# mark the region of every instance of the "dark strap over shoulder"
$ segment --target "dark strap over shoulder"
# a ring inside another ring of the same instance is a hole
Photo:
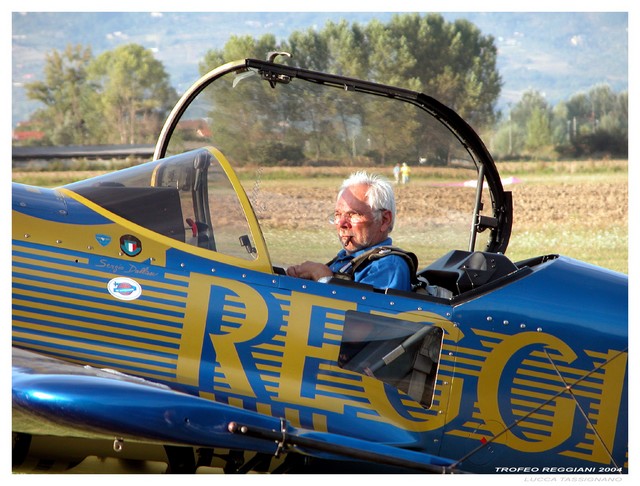
[[[375,247],[352,259],[334,275],[335,277],[353,280],[356,271],[361,270],[373,261],[391,255],[396,255],[404,258],[408,265],[410,270],[411,280],[413,284],[416,280],[416,273],[418,265],[418,260],[415,254],[394,246],[383,246]],[[327,264],[331,265],[332,261]]]

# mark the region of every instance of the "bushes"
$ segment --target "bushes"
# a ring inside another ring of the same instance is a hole
[[[262,143],[256,144],[256,159],[261,166],[300,166],[305,164],[305,157],[303,151],[303,147],[298,145],[285,144],[277,141],[267,141]]]

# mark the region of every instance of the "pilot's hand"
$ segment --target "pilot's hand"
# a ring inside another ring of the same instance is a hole
[[[307,261],[301,264],[288,267],[286,271],[287,275],[294,277],[302,278],[316,281],[324,277],[330,277],[334,274],[327,265],[321,263]]]

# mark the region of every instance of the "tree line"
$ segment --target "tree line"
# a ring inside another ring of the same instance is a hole
[[[504,159],[534,158],[551,159],[595,157],[628,157],[628,92],[614,93],[607,84],[593,86],[588,92],[576,94],[552,107],[539,92],[531,90],[524,93],[519,102],[509,107],[507,111],[501,118],[491,134],[493,157]]]
[[[454,109],[479,132],[497,159],[538,158],[552,159],[597,156],[627,157],[628,139],[628,92],[614,93],[608,85],[598,85],[552,107],[538,91],[527,91],[518,102],[499,112],[496,106],[503,82],[496,66],[497,50],[493,36],[483,34],[475,25],[465,20],[447,21],[439,14],[398,14],[385,23],[375,20],[364,25],[328,22],[321,30],[294,31],[287,40],[277,41],[274,35],[230,37],[222,49],[209,49],[199,66],[201,75],[228,61],[249,57],[262,58],[270,51],[289,51],[298,66],[399,86],[428,94]],[[26,84],[27,97],[44,105],[34,113],[28,123],[29,129],[38,128],[45,135],[38,143],[44,145],[134,144],[155,142],[163,122],[178,98],[163,64],[154,57],[152,52],[137,44],[127,44],[93,57],[90,47],[68,46],[63,52],[53,51],[46,55],[43,80]]]
[[[25,84],[26,94],[29,99],[38,101],[45,106],[35,111],[28,124],[42,131],[45,137],[38,142],[43,145],[75,145],[152,143],[167,115],[177,99],[176,91],[170,86],[169,77],[162,63],[154,58],[152,52],[137,44],[128,44],[94,57],[89,47],[69,45],[63,52],[54,50],[46,56],[43,80]]]

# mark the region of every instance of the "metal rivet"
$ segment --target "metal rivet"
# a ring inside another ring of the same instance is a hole
[[[489,316],[485,319],[489,322],[492,322],[493,320],[494,319],[490,316]]]
[[[521,330],[522,329],[526,328],[526,324],[522,323],[520,325]]]
[[[540,327],[539,326],[536,330],[538,331],[536,332],[542,332],[543,329]]]
[[[60,239],[56,240],[57,245],[58,244],[61,244],[62,242],[62,240],[58,240]]]
[[[508,320],[504,320],[503,323],[503,325],[508,325],[509,323],[509,321]]]
[[[24,238],[29,238],[32,236],[29,234],[24,234]]]

